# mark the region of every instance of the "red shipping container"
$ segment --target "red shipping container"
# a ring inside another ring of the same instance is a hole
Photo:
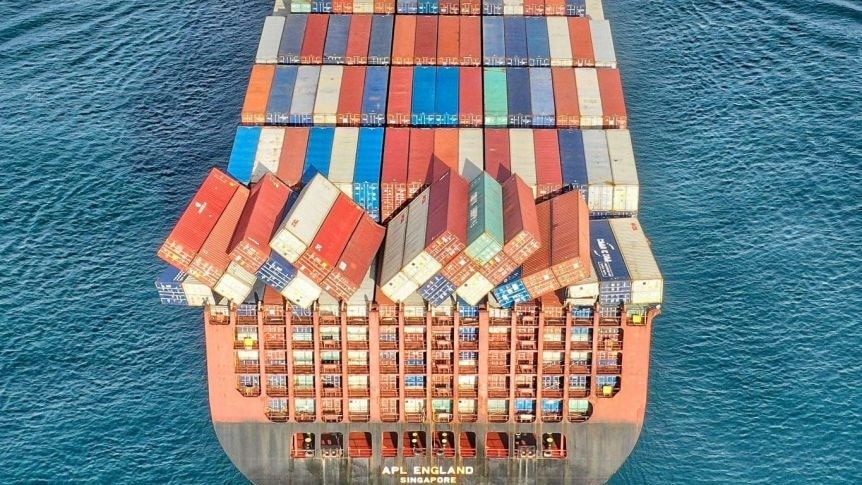
[[[580,125],[580,115],[575,76],[575,71],[567,67],[551,67],[554,92],[554,96],[557,124],[559,128],[578,128]]]
[[[484,265],[481,269],[482,275],[490,282],[496,286],[498,285],[520,266],[517,264],[510,258],[501,252],[496,255],[492,260]]]
[[[278,224],[281,220],[284,209],[291,192],[287,185],[270,173],[266,173],[252,189],[230,244],[230,258],[250,273],[255,273],[266,261],[270,254],[270,248],[269,243]]]
[[[547,129],[535,129],[533,131],[537,186],[537,196],[541,197],[556,192],[562,188],[562,171],[558,135],[557,130]]]
[[[463,16],[459,18],[460,23],[459,38],[460,64],[464,66],[480,66],[483,60],[482,45],[481,22],[481,17],[475,16]],[[475,4],[481,10],[481,2]]]
[[[455,171],[451,171],[431,184],[429,191],[428,219],[425,244],[425,251],[433,258],[443,265],[447,263],[466,247],[467,233],[467,210],[469,191],[469,183]]]
[[[470,258],[462,251],[440,270],[440,275],[444,277],[456,287],[460,287],[471,277],[476,273],[480,271],[480,266],[474,260]]]
[[[269,65],[255,64],[252,69],[242,111],[241,119],[243,124],[263,124],[266,120],[266,110],[270,92],[275,73],[276,65]]]
[[[306,127],[286,127],[277,173],[278,178],[291,187],[297,186],[301,182],[305,164],[307,147],[310,132],[310,128]]]
[[[523,264],[523,275],[521,279],[533,299],[546,293],[554,291],[561,287],[556,278],[551,268],[551,239],[552,235],[551,204],[547,202],[536,206],[541,245]]]
[[[360,126],[362,118],[362,107],[366,68],[365,66],[346,66],[343,70],[340,95],[339,95],[336,121],[339,126]],[[361,16],[357,16],[354,18],[361,18]]]
[[[595,66],[595,58],[592,41],[589,18],[583,17],[568,17],[569,34],[572,52],[573,64],[576,67],[591,67]]]
[[[247,191],[244,187],[223,172],[214,168],[210,172],[157,253],[159,257],[176,268],[185,271],[203,245],[234,195],[238,190]]]
[[[387,110],[387,119],[389,125],[405,126],[411,124],[412,104],[413,67],[395,66],[390,69],[390,83]],[[406,18],[410,16],[400,16],[399,18]]]
[[[331,12],[328,12],[334,14],[349,14],[353,12],[353,0],[331,0]]]
[[[323,282],[322,289],[336,298],[342,300],[347,300],[358,290],[375,256],[381,245],[385,235],[385,228],[376,224],[367,216],[362,216],[359,221],[357,226],[353,233],[347,246],[337,263]]]
[[[285,303],[284,298],[278,291],[268,285],[264,287],[264,292],[262,302],[265,307],[276,307],[272,309],[278,314],[278,307],[280,307],[283,313]]]
[[[231,261],[229,250],[231,240],[249,196],[249,191],[244,187],[236,191],[216,224],[192,262],[187,268],[188,273],[202,283],[213,288],[227,269]]]
[[[322,14],[312,14],[307,16],[307,23],[300,56],[301,64],[322,64],[323,58],[324,48],[329,16]]]
[[[351,65],[363,65],[367,64],[372,24],[372,16],[368,15],[356,15],[351,18],[346,53],[346,64]]]
[[[393,43],[392,48],[392,65],[412,65],[414,61],[414,51],[416,39],[416,15],[397,15],[395,18]]]
[[[438,16],[434,15],[421,15],[416,17],[415,44],[414,48],[413,61],[414,65],[436,65],[437,55],[438,23]]]
[[[503,193],[504,227],[504,243],[503,252],[517,264],[521,264],[540,247],[541,242],[535,202],[532,190],[519,176],[513,175],[502,184]]]
[[[482,0],[460,0],[460,15],[473,15],[477,16],[482,14]]]
[[[484,130],[484,144],[485,153],[484,158],[485,166],[484,170],[501,184],[510,178],[511,174],[511,170],[509,138],[509,130],[504,128],[488,128]]]
[[[596,68],[598,79],[604,117],[604,128],[617,128],[622,129],[627,128],[627,112],[624,99],[621,77],[618,69],[606,68]]]
[[[374,0],[374,14],[394,14],[396,10],[396,0]]]
[[[544,15],[545,11],[545,4],[544,0],[523,0],[523,15],[530,16],[540,16]]]
[[[410,128],[410,134],[409,153],[407,171],[407,197],[411,198],[430,182],[433,152],[434,146],[434,129],[426,128]]]
[[[461,23],[459,17],[452,15],[440,15],[437,36],[437,55],[436,64],[443,66],[451,66],[460,65],[459,33]],[[442,11],[443,6],[441,3],[440,7]]]
[[[386,128],[380,185],[381,189],[381,221],[387,221],[392,214],[407,201],[407,172],[410,138],[410,128]]]
[[[567,6],[565,0],[545,0],[545,16],[563,16],[567,15]]]
[[[551,204],[551,218],[552,222],[551,239],[551,267],[560,287],[570,286],[590,276],[591,272],[589,237],[589,210],[582,194],[578,191],[572,191],[554,198],[541,205]]]
[[[296,262],[296,268],[316,283],[320,284],[330,272],[344,251],[364,211],[346,195],[341,192],[336,200],[314,239],[307,249]]]
[[[434,139],[433,160],[441,162],[433,165],[432,175],[432,179],[436,179],[442,176],[447,168],[453,170],[457,173],[459,169],[459,130],[456,128],[436,128],[434,131]]]
[[[483,87],[482,68],[478,67],[460,67],[460,74],[459,97],[459,121],[461,126],[468,127],[481,127],[484,121],[483,100]]]

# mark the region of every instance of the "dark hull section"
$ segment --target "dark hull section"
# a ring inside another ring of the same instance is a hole
[[[586,423],[572,424],[495,425],[422,426],[414,424],[345,424],[215,423],[216,433],[227,454],[242,473],[256,485],[275,485],[354,484],[393,485],[401,483],[453,483],[475,485],[538,484],[592,485],[606,483],[628,457],[636,443],[640,432],[640,425],[635,423]],[[478,458],[403,457],[401,448],[397,458],[381,458],[381,440],[384,432],[397,432],[399,437],[414,431],[430,431],[475,432],[477,437],[476,450]],[[568,458],[485,458],[484,436],[487,432],[524,433],[562,433],[566,438]],[[315,458],[290,459],[293,433],[341,433],[346,437],[350,431],[372,433],[372,458],[322,458],[319,449]],[[412,470],[417,466],[472,467],[472,472],[454,475],[438,474],[415,475]],[[410,482],[411,477],[454,477],[455,481]],[[407,471],[405,475],[384,474],[394,468]]]

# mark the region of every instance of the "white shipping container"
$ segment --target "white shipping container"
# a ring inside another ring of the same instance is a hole
[[[318,301],[318,310],[320,315],[329,316],[340,316],[340,306],[339,301],[327,293],[325,292],[321,292]]]
[[[439,317],[453,317],[456,304],[456,301],[454,297],[450,296],[441,303],[440,305],[432,306],[431,309],[432,316]]]
[[[369,270],[356,293],[353,294],[346,303],[346,313],[348,318],[353,317],[368,317],[369,306],[374,300],[375,283],[374,276],[374,269],[376,265],[376,261],[371,263]]]
[[[316,235],[320,227],[328,215],[340,191],[324,177],[318,174],[312,180],[301,192],[298,199],[280,226],[270,244],[273,250],[292,263],[297,261],[305,251]]]
[[[662,302],[663,296],[663,278],[655,259],[648,240],[637,218],[621,218],[619,219],[609,219],[610,226],[613,232],[632,282],[632,304],[658,304]]]
[[[573,65],[573,58],[569,33],[569,29],[566,17],[558,16],[546,16],[549,39],[549,43],[551,62],[552,67],[560,66],[569,67]]]
[[[617,68],[617,63],[616,56],[610,27],[610,23],[606,20],[590,20],[590,25],[591,37],[594,53],[596,67],[600,67]]]
[[[523,180],[533,191],[534,197],[536,196],[537,176],[536,177],[535,154],[533,131],[530,129],[511,129],[509,134],[510,138],[510,156],[512,172],[520,176]]]
[[[604,19],[602,0],[586,0],[585,5],[586,14],[589,18],[594,19]]]
[[[343,66],[337,65],[325,65],[320,68],[320,75],[314,107],[314,115],[313,120],[315,125],[332,126],[336,124],[337,111],[343,73]]]
[[[632,213],[638,211],[639,183],[631,137],[629,130],[623,129],[621,130],[606,130],[606,135],[611,169],[613,180],[613,212],[628,212]]]
[[[600,91],[597,75],[597,71],[593,68],[576,68],[575,72],[579,109],[581,117],[581,128],[603,128],[603,115]]]
[[[588,206],[591,212],[610,212],[613,208],[613,177],[611,169],[606,135],[603,130],[582,130],[588,182]]]
[[[320,66],[310,66],[304,65],[298,67],[296,80],[291,105],[290,112],[292,119],[296,120],[302,117],[309,117],[313,114],[315,103],[315,99],[321,70]]]
[[[503,0],[503,15],[524,15],[524,4],[523,0]]]
[[[214,304],[216,300],[212,290],[207,286],[200,282],[188,274],[181,285],[189,306],[204,306],[210,304]]]
[[[394,296],[405,286],[416,285],[401,273],[404,251],[404,245],[406,234],[408,209],[404,209],[391,219],[387,226],[384,244],[383,259],[380,274],[380,281],[381,291],[388,297],[396,302],[401,301]]]
[[[374,13],[374,2],[365,0],[353,0],[353,14],[370,14]]]
[[[260,39],[255,62],[258,64],[276,64],[278,60],[278,53],[283,30],[285,25],[286,18],[281,16],[268,16],[265,20],[262,32]]]
[[[353,198],[353,183],[355,167],[356,163],[359,128],[353,127],[340,127],[335,129],[334,133],[333,144],[328,177],[331,182],[349,197]]]
[[[430,188],[425,190],[408,205],[408,217],[404,251],[404,257],[401,272],[412,281],[421,286],[435,273],[441,269],[441,264],[424,251],[425,247],[430,197]],[[429,276],[425,277],[429,272]]]
[[[457,295],[459,296],[470,305],[476,305],[494,289],[494,285],[489,281],[480,273],[477,272],[472,276],[462,285],[456,290]]]
[[[426,313],[426,303],[417,292],[413,292],[405,297],[404,302],[403,310],[405,318],[424,318]]]
[[[238,304],[243,302],[251,292],[256,281],[256,276],[244,269],[235,262],[231,262],[227,269],[226,273],[222,276],[213,289],[234,303]]]
[[[566,303],[572,305],[593,305],[599,294],[599,290],[597,273],[593,265],[590,264],[591,273],[590,276],[576,283],[578,284],[568,286],[566,292],[567,299]]]
[[[311,0],[291,0],[290,5],[291,13],[311,13]]]
[[[295,278],[282,290],[281,294],[292,303],[301,307],[306,308],[310,307],[320,296],[322,292],[319,286],[302,273],[298,272]]]
[[[483,173],[484,159],[483,130],[480,128],[461,128],[459,131],[459,174],[463,176],[467,181],[471,181]]]
[[[276,127],[262,127],[255,158],[251,182],[257,182],[267,173],[277,174],[285,133],[285,129]]]

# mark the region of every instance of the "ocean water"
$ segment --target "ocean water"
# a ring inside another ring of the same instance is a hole
[[[665,313],[655,324],[648,416],[641,441],[612,484],[846,484],[862,482],[862,401],[860,363],[860,253],[862,249],[862,89],[862,7],[855,1],[616,1],[606,4],[622,68],[642,182],[642,218],[667,279]],[[151,282],[162,267],[154,252],[209,166],[225,164],[262,21],[271,2],[258,0],[132,2],[71,0],[49,3],[0,2],[0,296],[0,479],[3,483],[182,484],[247,484],[220,449],[209,421],[201,319],[198,311],[159,306]]]

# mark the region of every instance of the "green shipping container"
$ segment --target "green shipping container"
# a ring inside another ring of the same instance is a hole
[[[484,101],[485,123],[486,127],[505,127],[508,123],[507,96],[506,68],[490,68],[486,67],[484,70]]]
[[[465,250],[466,255],[481,265],[486,264],[502,250],[504,240],[503,219],[502,189],[500,184],[486,172],[471,182],[470,187],[468,207],[468,244]]]

